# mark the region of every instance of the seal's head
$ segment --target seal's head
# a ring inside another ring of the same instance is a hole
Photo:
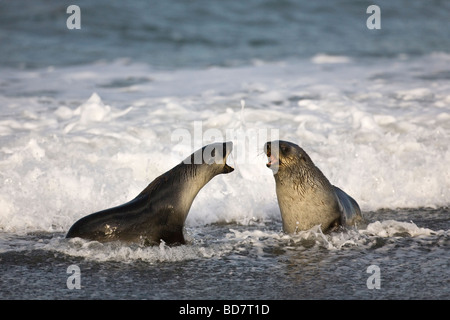
[[[290,169],[295,168],[297,172],[300,168],[305,167],[312,165],[314,166],[310,158],[306,152],[302,148],[295,144],[290,142],[279,140],[268,142],[264,145],[265,152],[268,158],[268,163],[265,165],[269,168],[276,174],[281,170]]]
[[[192,155],[186,158],[183,162],[185,164],[204,167],[209,169],[207,170],[216,174],[229,173],[235,170],[230,166],[226,162],[227,158],[230,154],[232,150],[233,146],[233,142],[226,142],[224,143],[215,143],[207,145],[193,153]]]

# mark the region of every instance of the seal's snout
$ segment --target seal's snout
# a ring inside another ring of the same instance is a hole
[[[272,145],[272,142],[267,142],[266,144],[265,142],[264,149],[266,154],[268,158],[268,163],[265,165],[269,168],[279,163],[279,158],[277,157],[278,151],[277,153],[278,145],[279,144],[276,144]]]
[[[228,142],[223,143],[223,153],[225,156],[225,158],[232,152],[233,148],[233,142],[230,141]]]
[[[228,142],[223,143],[223,153],[224,157],[223,161],[225,165],[224,166],[223,173],[229,173],[233,171],[235,169],[226,163],[227,157],[231,154],[233,147],[233,143],[230,141]]]
[[[264,150],[267,156],[270,157],[271,153],[271,142],[266,142],[264,146]]]
[[[279,161],[272,155],[271,154],[268,158],[268,163],[265,165],[270,168],[271,167],[274,165],[278,164]]]

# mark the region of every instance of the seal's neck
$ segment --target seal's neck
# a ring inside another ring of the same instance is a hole
[[[143,190],[136,198],[136,199],[145,197],[149,201],[159,199],[161,205],[175,210],[179,215],[178,217],[184,221],[195,198],[199,191],[215,176],[221,172],[215,172],[214,168],[204,164],[200,165],[188,164],[181,163],[158,177]]]
[[[178,193],[178,204],[185,213],[185,219],[195,198],[199,192],[211,179],[215,177],[218,173],[214,171],[212,167],[204,164],[200,165],[186,164],[181,163],[170,171],[170,175],[173,179],[172,184],[173,191]]]
[[[311,166],[299,168],[295,166],[291,166],[279,169],[274,175],[275,180],[277,185],[277,188],[292,189],[291,192],[295,192],[296,194],[301,196],[305,194],[310,188],[315,188],[324,181],[328,181],[321,171],[315,166],[311,164]]]
[[[190,186],[191,188],[200,190],[206,184],[219,173],[215,171],[212,165],[200,164],[202,165],[180,163],[170,171],[174,171],[172,175],[179,183],[186,184]]]

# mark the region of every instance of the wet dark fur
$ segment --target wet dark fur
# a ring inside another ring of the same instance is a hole
[[[231,150],[225,151],[226,147],[224,142],[223,163],[218,164],[209,162],[209,163],[194,164],[194,153],[184,161],[169,171],[158,177],[151,183],[134,199],[122,205],[91,214],[77,221],[69,230],[66,237],[71,238],[76,237],[103,242],[119,240],[126,242],[135,242],[147,245],[159,244],[161,240],[168,244],[184,244],[183,227],[190,208],[195,197],[202,187],[208,183],[213,177],[219,174],[232,172],[234,170],[226,164],[226,158]],[[233,145],[228,142],[228,148]],[[195,152],[201,152],[205,147]]]

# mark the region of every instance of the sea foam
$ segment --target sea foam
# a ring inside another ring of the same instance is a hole
[[[124,203],[132,199],[159,175],[170,169],[200,146],[212,142],[205,134],[208,129],[218,130],[224,140],[227,130],[243,133],[276,130],[280,139],[292,141],[302,146],[333,184],[343,189],[357,200],[363,211],[402,207],[437,207],[449,205],[450,195],[450,152],[448,146],[450,139],[450,85],[448,80],[433,76],[448,68],[448,55],[441,54],[414,59],[401,59],[365,66],[363,62],[327,59],[326,63],[299,61],[277,63],[260,63],[253,66],[196,70],[156,71],[147,66],[120,62],[102,63],[86,66],[27,71],[4,71],[3,76],[4,86],[0,92],[1,115],[0,120],[0,230],[12,232],[45,231],[65,232],[78,219],[90,213]],[[264,166],[267,160],[263,152],[264,138],[256,142],[256,151],[244,158],[236,153],[243,140],[231,137],[236,147],[232,155],[236,169],[232,174],[216,177],[201,190],[194,202],[186,223],[189,227],[219,222],[245,223],[252,220],[280,220],[272,172]],[[181,129],[193,134],[188,143],[174,139],[174,132]],[[195,134],[196,122],[202,125],[202,135]],[[128,78],[149,80],[129,82]]]

